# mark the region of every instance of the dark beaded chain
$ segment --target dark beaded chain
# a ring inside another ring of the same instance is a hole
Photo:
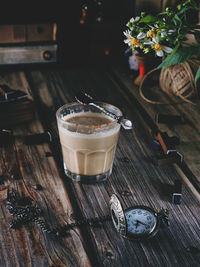
[[[43,232],[45,232],[54,236],[55,237],[62,237],[66,235],[66,231],[73,229],[75,227],[83,225],[87,225],[87,224],[93,227],[99,227],[101,223],[107,221],[111,219],[110,215],[92,218],[86,219],[76,220],[75,222],[68,224],[62,227],[51,229],[50,228],[45,221],[45,220],[40,219],[39,217],[41,217],[42,213],[41,209],[35,205],[35,206],[31,205],[30,201],[28,198],[22,197],[20,198],[18,193],[17,193],[13,188],[11,193],[8,189],[7,196],[7,207],[9,212],[15,219],[11,221],[10,226],[10,228],[16,229],[20,227],[22,225],[29,222],[34,222],[39,225]]]

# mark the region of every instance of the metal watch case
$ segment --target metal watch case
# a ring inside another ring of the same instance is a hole
[[[111,197],[110,202],[110,210],[112,219],[114,226],[121,236],[122,236],[131,240],[141,240],[150,238],[156,235],[160,227],[161,222],[164,221],[168,226],[168,210],[164,210],[164,209],[157,211],[156,211],[149,207],[141,205],[134,206],[124,211],[117,195],[113,194]],[[132,232],[128,230],[127,219],[127,214],[131,212],[131,210],[141,210],[145,211],[151,215],[153,219],[154,220],[152,225],[151,226],[151,230],[149,226],[149,232],[144,234],[136,234],[130,233]]]

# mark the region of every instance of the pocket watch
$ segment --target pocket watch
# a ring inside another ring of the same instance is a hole
[[[111,216],[114,226],[121,236],[133,240],[141,240],[150,238],[156,235],[160,227],[163,222],[167,225],[169,225],[168,217],[169,215],[169,211],[165,209],[155,210],[147,206],[139,205],[133,206],[124,211],[117,195],[113,194],[110,200],[110,206]]]

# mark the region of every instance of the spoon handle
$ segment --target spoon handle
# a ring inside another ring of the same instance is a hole
[[[132,123],[131,121],[126,119],[122,116],[118,116],[113,113],[108,111],[100,106],[94,103],[89,103],[90,106],[93,106],[100,110],[105,114],[110,117],[111,117],[116,120],[117,120],[118,124],[119,122],[123,128],[127,130],[130,129],[132,129]]]
[[[106,115],[113,118],[113,119],[118,120],[119,120],[119,116],[118,116],[113,113],[108,111],[102,107],[94,103],[89,103],[90,106],[93,106],[100,110]]]

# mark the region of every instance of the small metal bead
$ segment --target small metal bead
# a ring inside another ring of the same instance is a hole
[[[40,219],[34,221],[40,226],[40,227],[44,232],[48,232],[49,230],[49,229],[46,224],[43,220],[38,220]]]
[[[17,220],[13,220],[9,225],[9,227],[13,229],[17,229],[21,223],[19,223],[21,222]]]

